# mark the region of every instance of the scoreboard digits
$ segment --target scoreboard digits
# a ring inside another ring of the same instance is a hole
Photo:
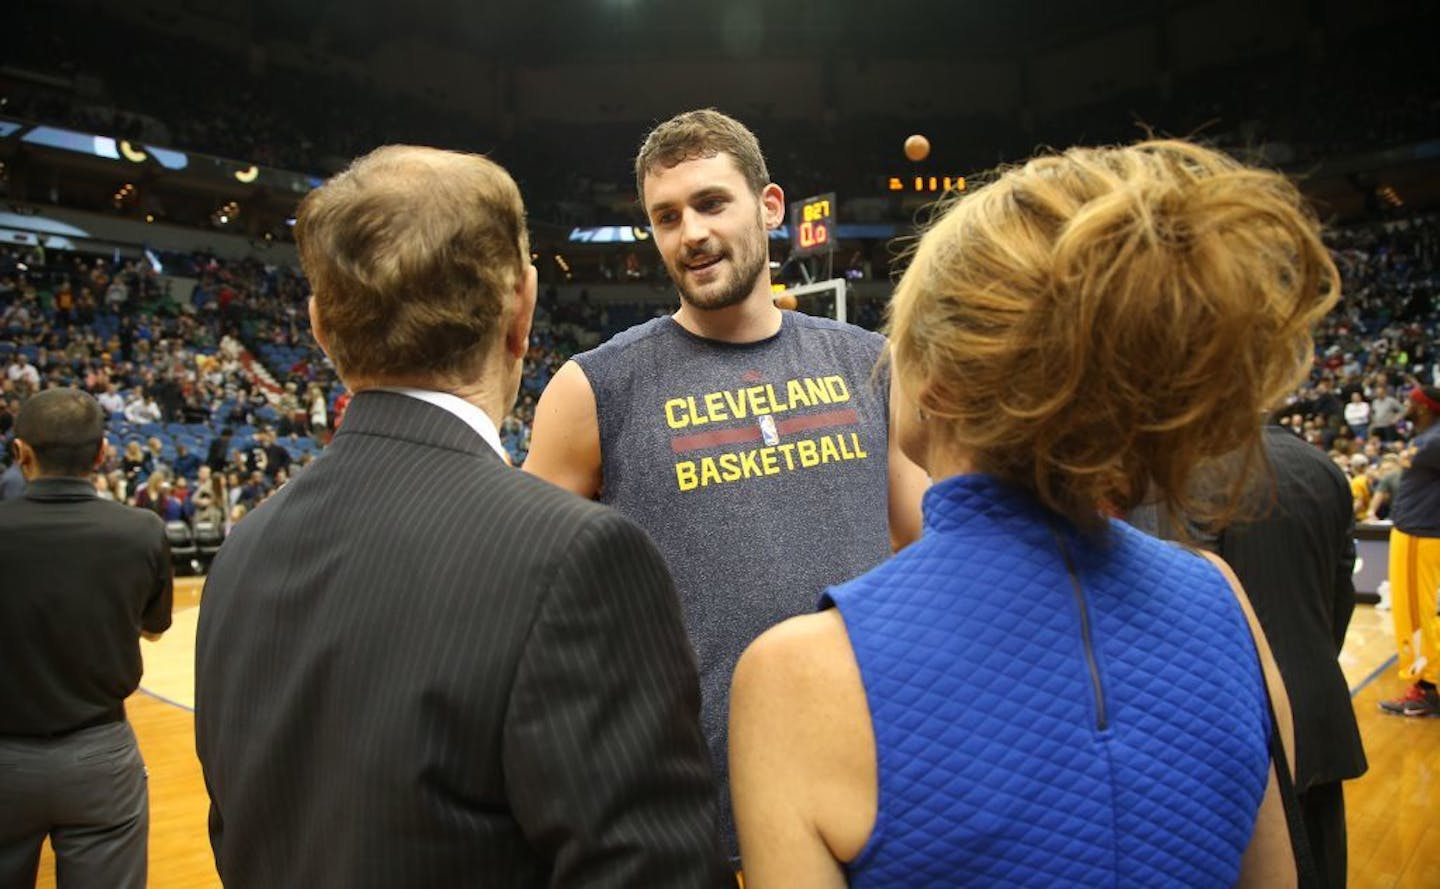
[[[803,256],[833,251],[835,226],[835,193],[827,193],[791,203],[790,224],[793,254]]]
[[[888,192],[929,193],[940,193],[966,190],[965,176],[911,175],[913,176],[890,176],[886,178],[886,188]]]

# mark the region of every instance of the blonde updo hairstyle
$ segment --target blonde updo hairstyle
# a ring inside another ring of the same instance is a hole
[[[1156,498],[1170,515],[1213,525],[1235,511],[1246,478],[1264,459],[1260,441],[1261,416],[1295,386],[1312,365],[1312,327],[1339,298],[1339,278],[1313,217],[1294,185],[1279,174],[1245,166],[1221,153],[1182,141],[1151,141],[1127,147],[1079,148],[1032,160],[960,199],[938,216],[921,239],[891,304],[889,327],[896,374],[928,419],[931,442],[966,455],[977,469],[1024,488],[1084,529],[1100,528],[1103,515]],[[1226,497],[1193,494],[1196,470],[1224,454],[1242,461],[1242,470],[1228,473]]]

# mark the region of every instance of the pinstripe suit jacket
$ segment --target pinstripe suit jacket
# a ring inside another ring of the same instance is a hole
[[[505,466],[470,427],[441,409],[397,393],[371,392],[355,396],[336,439],[320,459],[236,527],[213,563],[200,611],[196,672],[197,745],[211,802],[210,833],[220,875],[230,889],[494,886],[717,886],[729,879],[715,837],[715,803],[707,754],[698,726],[698,685],[671,580],[649,538],[620,515]]]

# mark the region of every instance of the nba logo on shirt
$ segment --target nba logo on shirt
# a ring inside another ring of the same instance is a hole
[[[774,446],[778,444],[780,440],[775,422],[772,416],[768,414],[758,416],[758,424],[761,431],[764,442],[767,446]]]

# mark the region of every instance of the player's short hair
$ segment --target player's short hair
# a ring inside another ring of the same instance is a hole
[[[756,136],[742,123],[712,108],[683,112],[655,127],[646,137],[635,160],[636,187],[642,206],[644,201],[644,180],[647,175],[660,167],[671,168],[683,162],[726,154],[732,159],[754,193],[759,194],[771,180]]]

